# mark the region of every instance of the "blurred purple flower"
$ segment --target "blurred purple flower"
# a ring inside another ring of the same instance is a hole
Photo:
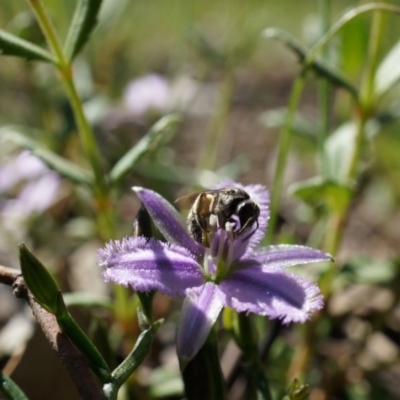
[[[18,230],[24,222],[30,215],[42,213],[52,205],[57,197],[58,191],[60,184],[60,178],[58,174],[52,171],[39,159],[27,151],[23,151],[13,160],[0,168],[0,193],[4,193],[9,191],[21,184],[16,198],[4,199],[0,204],[0,214],[2,217],[3,225],[10,230]]]
[[[34,156],[28,151],[22,151],[17,157],[8,163],[0,167],[0,193],[9,190],[19,182],[23,180],[27,180],[34,179],[49,170],[41,160]]]
[[[158,194],[150,190],[136,187],[134,189],[156,225],[169,243],[142,237],[127,237],[119,241],[112,241],[99,251],[99,264],[104,267],[104,278],[126,286],[130,285],[137,291],[146,291],[156,290],[171,296],[185,295],[177,337],[177,349],[179,357],[184,363],[193,358],[203,344],[223,307],[228,306],[239,312],[251,312],[273,318],[279,318],[285,323],[306,321],[314,311],[321,309],[323,305],[322,295],[316,285],[286,271],[286,267],[314,262],[329,260],[330,256],[318,250],[303,246],[289,245],[268,246],[256,249],[263,236],[269,216],[269,198],[267,190],[261,185],[244,186],[230,181],[223,187],[236,187],[244,189],[260,207],[259,225],[254,235],[244,235],[234,239],[233,226],[229,221],[223,228],[217,226],[217,218],[214,214],[210,216],[211,234],[210,248],[205,247],[191,238],[181,216],[171,204]]]
[[[170,94],[170,90],[168,82],[165,78],[158,74],[152,73],[153,74],[148,74],[132,81],[126,86],[123,97],[125,106],[130,113],[135,116],[141,116],[150,111],[155,111],[162,112],[167,108]]]

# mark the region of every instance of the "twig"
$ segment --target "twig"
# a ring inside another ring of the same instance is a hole
[[[98,400],[105,399],[104,395],[102,391],[91,372],[86,360],[77,350],[61,330],[56,320],[55,316],[47,311],[36,302],[33,296],[29,291],[26,286],[19,270],[2,266],[0,264],[0,283],[12,286],[16,297],[25,299],[31,308],[34,315],[46,338],[68,372],[82,398],[86,400]]]

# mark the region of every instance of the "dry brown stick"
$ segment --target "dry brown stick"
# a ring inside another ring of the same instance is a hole
[[[2,266],[0,264],[0,282],[13,287],[15,296],[26,300],[31,308],[34,315],[45,336],[53,349],[67,370],[77,389],[84,400],[97,400],[106,399],[94,376],[91,372],[87,361],[78,351],[62,331],[59,326],[54,315],[47,311],[37,303],[33,296],[27,288],[19,270]]]

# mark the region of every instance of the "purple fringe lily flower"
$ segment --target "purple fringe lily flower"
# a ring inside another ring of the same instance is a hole
[[[235,187],[245,190],[260,209],[257,227],[253,235],[243,235],[236,238],[220,228],[215,215],[210,215],[210,247],[206,247],[194,240],[189,234],[184,220],[175,208],[161,196],[153,191],[138,187],[133,188],[168,243],[142,237],[127,237],[119,241],[112,241],[99,251],[99,264],[105,268],[104,275],[105,280],[132,287],[136,291],[146,292],[155,290],[171,296],[185,296],[177,336],[177,350],[180,360],[185,363],[194,357],[204,343],[223,307],[228,306],[239,312],[253,313],[279,319],[286,324],[292,322],[303,322],[310,318],[311,314],[323,307],[323,299],[318,287],[312,283],[288,272],[286,268],[295,265],[330,260],[330,256],[322,251],[303,246],[291,245],[278,245],[256,248],[264,235],[269,215],[269,196],[267,190],[262,185],[250,185],[246,186],[233,182],[226,182],[218,188]]]

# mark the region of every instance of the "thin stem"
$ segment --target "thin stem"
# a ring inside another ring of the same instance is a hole
[[[43,332],[48,342],[67,370],[76,387],[82,398],[89,399],[105,399],[97,382],[89,368],[88,362],[79,352],[63,332],[57,322],[55,315],[45,310],[35,299],[31,292],[28,290],[19,270],[0,265],[0,282],[13,287],[15,297],[26,300],[31,309],[36,320]]]
[[[270,217],[266,239],[268,243],[272,243],[272,237],[275,232],[283,181],[289,150],[292,133],[292,126],[295,114],[305,83],[305,78],[303,74],[300,74],[296,79],[293,85],[289,100],[288,108],[285,122],[281,130],[279,147],[278,152],[278,156],[271,193],[271,210]]]
[[[226,391],[219,359],[218,348],[218,341],[215,329],[212,329],[208,338],[203,346],[193,359],[188,363],[182,372],[182,376],[185,388],[185,393],[188,400],[226,400]]]
[[[384,24],[381,12],[374,16],[370,38],[368,59],[365,69],[360,91],[361,95],[359,107],[356,114],[357,118],[356,122],[357,126],[356,132],[354,149],[348,169],[346,173],[346,181],[352,184],[357,180],[365,133],[365,126],[370,115],[374,100],[373,85],[376,71],[378,54],[379,49],[383,35]],[[302,345],[297,347],[290,369],[289,369],[291,376],[302,376],[306,371],[315,346],[314,341],[315,329],[323,313],[318,313],[310,323],[306,325],[303,335],[303,341]],[[324,249],[333,255],[337,254],[343,235],[344,228],[352,198],[349,198],[340,211],[330,215],[328,219]],[[326,273],[321,276],[319,284],[322,292],[328,300],[331,293],[333,281],[336,275],[337,269],[333,264],[327,268]],[[359,7],[356,11],[362,8],[364,12],[375,10],[383,11],[388,9],[382,5],[373,4],[368,7]],[[360,14],[353,11],[347,14],[358,15]],[[338,22],[335,26],[339,26]]]
[[[330,106],[329,102],[330,92],[330,85],[328,79],[322,78],[319,83],[318,93],[319,103],[320,127],[320,131],[318,137],[318,146],[322,172],[325,177],[328,172],[328,168],[324,148],[325,142],[329,132],[329,114]],[[319,0],[322,31],[323,35],[329,30],[330,24],[330,0]],[[325,59],[329,57],[329,53],[328,48],[324,48],[323,55]]]
[[[384,28],[384,17],[382,12],[376,12],[373,17],[370,38],[368,57],[361,87],[360,105],[360,109],[357,115],[357,128],[356,130],[354,150],[348,170],[346,174],[347,180],[350,184],[356,181],[358,173],[359,164],[361,157],[365,133],[365,125],[370,115],[374,100],[373,85],[378,62],[379,47],[383,38]],[[342,208],[342,212],[332,214],[328,221],[327,234],[325,240],[325,250],[335,255],[338,251],[343,234],[343,230],[351,200],[350,198],[346,205]],[[324,276],[321,277],[321,288],[326,296],[329,296],[332,281],[335,276],[336,268],[332,265]]]
[[[71,66],[63,51],[58,35],[41,0],[28,0],[50,48],[57,60],[58,69],[72,108],[78,128],[78,131],[84,151],[94,173],[95,181],[94,196],[96,200],[96,207],[98,211],[98,225],[100,234],[103,239],[108,239],[113,236],[113,222],[111,205],[107,183],[101,166],[99,153],[93,132],[88,122],[83,110],[82,102],[77,92],[73,79],[73,71]]]
[[[230,71],[226,71],[225,75],[222,83],[219,102],[217,110],[217,113],[211,122],[207,133],[205,145],[198,166],[199,169],[207,169],[212,170],[216,167],[218,154],[220,148],[224,137],[225,129],[228,116],[232,101],[234,90],[234,84],[233,73]]]
[[[43,6],[41,0],[28,0],[33,11],[36,16],[37,20],[46,39],[48,45],[56,57],[59,64],[59,68],[62,69],[68,66],[63,54],[62,47],[58,36],[45,8]]]

